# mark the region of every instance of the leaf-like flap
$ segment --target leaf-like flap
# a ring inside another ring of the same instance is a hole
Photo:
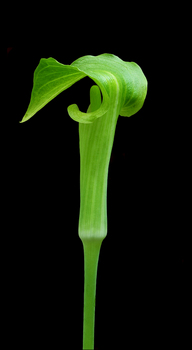
[[[98,105],[98,109],[88,109],[87,113],[80,112],[76,103],[68,107],[68,112],[71,118],[82,123],[91,123],[96,119],[101,117],[110,110],[115,110],[118,115],[125,116],[130,116],[136,113],[143,106],[147,91],[147,81],[141,69],[136,63],[130,62],[125,62],[115,55],[109,54],[103,54],[96,56],[84,56],[76,60],[70,65],[64,65],[52,58],[45,59],[41,59],[39,64],[34,73],[34,80],[30,103],[21,123],[29,119],[55,97],[60,93],[68,88],[78,81],[86,76],[90,77],[100,88],[103,98],[102,103]]]
[[[71,86],[78,81],[86,76],[86,75],[78,70],[78,68],[72,67],[69,65],[64,65],[52,58],[46,59],[41,59],[39,64],[36,69],[34,73],[33,86],[30,103],[26,112],[21,122],[25,122],[29,119],[59,94]]]

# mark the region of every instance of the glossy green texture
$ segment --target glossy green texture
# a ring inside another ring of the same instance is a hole
[[[96,297],[96,285],[97,269],[101,244],[107,233],[107,185],[109,162],[111,154],[117,121],[119,116],[130,116],[138,112],[143,105],[147,92],[147,81],[141,69],[136,63],[123,61],[115,55],[107,54],[103,54],[98,56],[85,56],[78,59],[70,65],[63,65],[52,58],[46,59],[41,59],[40,63],[34,73],[34,83],[30,103],[26,113],[21,122],[28,120],[50,101],[60,93],[72,85],[79,80],[87,76],[91,78],[95,83],[90,90],[90,105],[86,113],[81,112],[76,104],[68,106],[68,112],[71,118],[79,123],[80,169],[80,203],[79,226],[79,236],[82,240],[84,252],[84,269],[85,273],[84,286],[84,307],[83,340],[83,349],[94,349],[95,295]]]
[[[120,107],[119,114],[122,116],[130,116],[136,113],[143,105],[147,91],[147,81],[141,69],[136,63],[130,62],[125,62],[116,56],[111,54],[104,54],[96,56],[85,56],[76,60],[70,65],[65,65],[52,58],[45,59],[41,59],[39,64],[34,73],[33,88],[29,106],[21,122],[27,121],[29,119],[55,97],[81,79],[88,75],[100,88],[103,96],[103,101],[99,109],[91,113],[81,113],[76,105],[69,106],[68,111],[71,117],[78,122],[89,123],[100,117],[106,113],[111,103],[111,89],[118,91],[118,103]]]

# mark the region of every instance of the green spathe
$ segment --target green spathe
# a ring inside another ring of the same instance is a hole
[[[39,64],[34,74],[34,83],[29,106],[26,113],[21,122],[25,122],[29,119],[61,92],[65,90],[81,79],[87,76],[91,78],[96,85],[93,85],[90,90],[90,105],[86,113],[80,112],[77,105],[73,104],[68,107],[68,112],[71,118],[79,122],[80,169],[80,203],[79,226],[79,236],[82,240],[84,252],[84,268],[85,272],[84,289],[83,349],[94,349],[94,343],[95,301],[97,268],[101,244],[107,233],[107,185],[109,162],[114,139],[115,132],[117,121],[119,116],[130,116],[138,112],[143,105],[147,92],[147,81],[141,69],[136,63],[130,62],[125,62],[116,56],[111,54],[104,54],[96,56],[85,56],[78,59],[70,65],[64,65],[52,58],[45,59],[41,59]]]
[[[89,123],[100,117],[106,113],[111,102],[111,95],[110,93],[112,86],[118,86],[119,91],[120,107],[119,115],[124,116],[130,116],[136,113],[143,106],[147,91],[147,81],[141,69],[136,63],[130,62],[125,62],[116,56],[111,54],[103,54],[96,56],[85,56],[76,60],[70,65],[65,65],[52,58],[45,59],[41,59],[39,64],[34,73],[33,88],[31,96],[31,100],[28,109],[21,122],[25,122],[29,119],[55,97],[78,81],[86,76],[90,77],[100,88],[103,95],[103,101],[98,111],[95,111],[91,113],[81,113],[76,105],[69,106],[68,111],[71,117],[78,122]]]

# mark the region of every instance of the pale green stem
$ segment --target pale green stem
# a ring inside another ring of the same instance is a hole
[[[89,239],[83,241],[84,253],[84,313],[83,336],[83,350],[90,350],[94,349],[94,336],[95,314],[96,290],[97,269],[100,250],[102,239],[99,239],[94,241]]]
[[[98,119],[91,124],[79,124],[80,148],[80,206],[79,229],[79,235],[83,243],[84,251],[84,312],[83,335],[83,350],[87,349],[91,350],[94,349],[94,333],[95,311],[96,284],[97,268],[101,244],[107,233],[107,183],[109,162],[114,139],[115,130],[119,112],[119,106],[117,102],[117,96],[115,96],[113,105],[103,117]]]
[[[103,116],[94,121],[92,124],[86,124],[80,123],[79,126],[80,150],[80,205],[79,228],[79,235],[81,239],[86,238],[86,239],[97,238],[105,238],[107,234],[107,184],[109,163],[113,144],[115,131],[119,112],[119,105],[114,103],[110,107],[108,112]]]

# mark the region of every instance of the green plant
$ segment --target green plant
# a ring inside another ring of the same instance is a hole
[[[74,83],[87,76],[91,78],[96,84],[91,87],[90,92],[90,105],[86,113],[81,112],[75,104],[68,106],[68,113],[72,119],[79,122],[80,160],[80,205],[79,228],[79,236],[82,240],[84,251],[84,268],[85,272],[84,287],[84,315],[83,338],[83,349],[94,349],[94,330],[96,283],[97,269],[99,254],[102,242],[107,234],[107,182],[109,162],[112,148],[117,120],[119,115],[129,117],[139,111],[143,104],[147,93],[147,81],[141,69],[136,63],[130,62],[125,62],[116,56],[111,54],[102,54],[97,56],[85,56],[78,59],[70,65],[64,65],[52,58],[45,59],[41,59],[39,64],[34,73],[34,80],[30,103],[26,113],[21,122],[25,122],[29,119],[55,97],[60,93],[74,84]]]

